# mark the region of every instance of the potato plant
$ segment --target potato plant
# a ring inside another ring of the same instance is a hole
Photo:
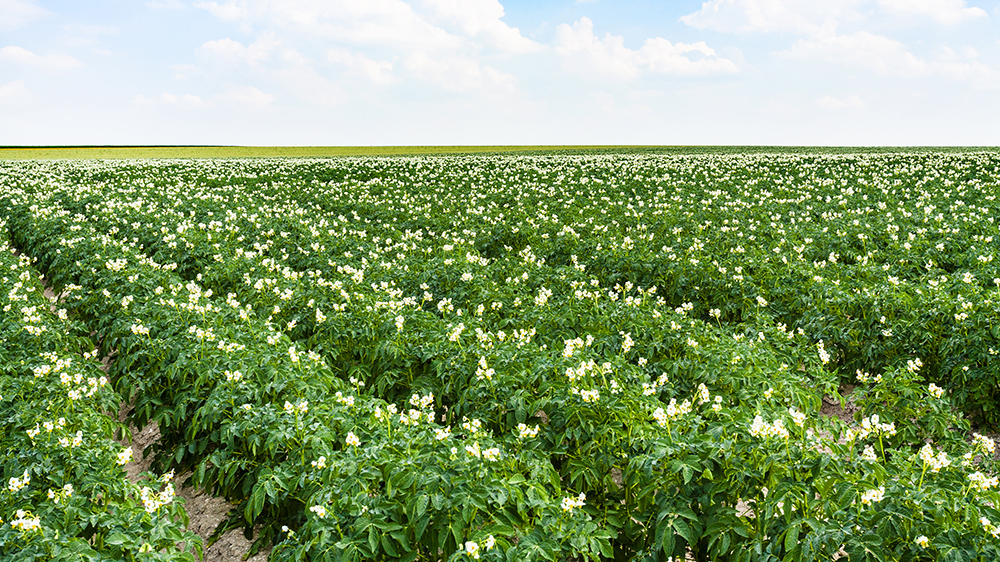
[[[969,421],[996,423],[997,278],[992,249],[998,160],[992,153],[865,153],[850,155],[785,154],[670,156],[639,154],[5,164],[0,176],[7,187],[0,200],[12,239],[60,290],[71,286],[81,297],[66,305],[115,359],[110,373],[115,390],[134,401],[133,422],[157,421],[164,436],[156,446],[161,470],[192,468],[196,484],[239,505],[223,527],[261,528],[259,543],[272,543],[274,560],[669,560],[825,560],[844,553],[852,560],[995,559],[1000,523],[992,440],[968,437]],[[836,396],[840,382],[857,383],[858,416],[850,425],[819,415],[822,395]]]
[[[149,474],[138,486],[127,480],[123,466],[131,461],[131,450],[112,440],[126,429],[107,413],[117,411],[120,400],[95,360],[96,352],[81,324],[69,318],[65,307],[52,312],[30,258],[15,255],[4,233],[0,247],[0,271],[3,296],[0,329],[3,345],[0,355],[0,415],[4,429],[0,439],[0,457],[4,486],[0,494],[0,555],[5,560],[63,560],[194,561],[201,550],[201,539],[183,528],[188,522],[180,499],[174,498],[169,474],[158,477]],[[79,295],[69,290],[70,302]]]

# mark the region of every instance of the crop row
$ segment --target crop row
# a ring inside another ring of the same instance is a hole
[[[100,219],[177,264],[187,278],[203,272],[218,291],[242,293],[248,272],[254,282],[276,277],[257,264],[232,265],[238,248],[299,274],[331,279],[343,268],[408,295],[430,294],[468,312],[476,309],[489,291],[512,297],[544,286],[553,267],[574,265],[586,270],[571,281],[600,283],[600,295],[615,285],[655,286],[669,308],[692,302],[694,317],[738,325],[762,313],[827,345],[836,368],[848,383],[857,371],[879,374],[920,355],[927,378],[948,389],[966,412],[989,426],[1000,421],[996,355],[1000,353],[999,262],[995,262],[998,166],[995,154],[890,154],[886,155],[663,158],[628,156],[579,158],[353,159],[329,166],[322,162],[191,165],[178,162],[126,168],[121,189],[100,183],[115,166],[71,171],[62,194],[66,208]],[[463,259],[469,251],[493,265],[480,267]],[[504,266],[523,259],[547,265],[541,268]],[[305,315],[298,321],[304,338],[314,330]],[[274,319],[289,322],[295,314],[286,307]],[[344,299],[333,298],[323,305],[344,306]],[[758,297],[769,305],[761,312]],[[460,276],[474,274],[471,284]]]
[[[174,502],[169,475],[137,485],[128,481],[122,466],[131,461],[131,451],[112,440],[124,427],[107,413],[117,411],[120,400],[94,359],[96,352],[79,323],[68,319],[66,308],[53,313],[29,258],[15,255],[4,233],[0,245],[2,351],[0,355],[0,416],[4,428],[0,440],[0,455],[5,485],[0,494],[0,555],[6,560],[192,560],[201,547],[199,538],[183,529],[188,520],[179,502]]]
[[[238,523],[265,525],[260,540],[275,540],[287,523],[301,525],[307,514],[315,515],[317,530],[298,530],[305,543],[296,554],[318,557],[333,549],[348,557],[371,558],[383,553],[457,551],[464,540],[496,534],[496,544],[513,548],[506,536],[513,533],[512,522],[522,529],[518,548],[531,550],[533,541],[551,540],[535,523],[561,515],[557,477],[529,445],[519,456],[500,455],[487,429],[472,421],[454,435],[434,422],[432,398],[417,397],[407,409],[359,395],[332,374],[317,353],[298,352],[288,339],[232,301],[223,303],[139,253],[130,243],[99,234],[82,223],[62,224],[66,214],[55,208],[28,210],[32,227],[21,241],[46,264],[54,283],[60,286],[69,278],[85,292],[73,309],[99,329],[105,346],[114,346],[118,357],[111,369],[118,387],[133,393],[136,423],[155,420],[160,426],[159,458],[194,470],[193,482],[239,503]],[[579,516],[564,523],[568,552],[595,553],[608,549],[606,532]],[[85,239],[71,249],[56,242],[67,226]],[[328,518],[339,533],[331,542],[331,530],[322,523]],[[536,479],[528,487],[526,475]]]
[[[923,374],[940,375],[933,345],[908,354],[908,342],[882,334],[893,354],[862,364],[859,425],[848,427],[817,415],[820,395],[834,392],[837,373],[859,360],[830,325],[855,322],[844,309],[889,294],[873,280],[889,270],[868,261],[885,247],[809,261],[804,250],[784,255],[759,242],[778,231],[786,238],[820,232],[783,221],[763,229],[762,212],[793,201],[773,194],[726,209],[728,218],[747,213],[748,231],[724,227],[731,238],[754,237],[741,252],[722,252],[708,222],[699,212],[728,197],[699,186],[696,172],[718,162],[599,157],[564,161],[537,159],[350,160],[341,162],[65,165],[11,173],[5,202],[17,244],[35,257],[56,286],[80,285],[84,296],[73,309],[118,355],[111,371],[117,388],[136,397],[134,421],[162,424],[161,460],[194,469],[196,482],[241,504],[231,524],[265,524],[261,539],[278,542],[275,559],[455,558],[466,555],[518,559],[581,557],[655,560],[691,551],[696,557],[762,560],[770,556],[825,559],[841,549],[858,556],[989,558],[996,548],[996,495],[988,440],[964,441],[966,423],[949,406],[955,390],[926,385]],[[959,279],[935,294],[936,310],[979,294],[976,313],[991,306],[989,287]],[[754,167],[803,165],[802,160],[757,158]],[[825,274],[824,281],[768,278],[789,272]],[[982,254],[974,279],[988,274],[991,262]],[[694,185],[662,186],[670,172]],[[630,178],[631,200],[611,182]],[[915,295],[933,280],[914,273]],[[986,360],[960,372],[983,377]],[[823,296],[841,304],[825,308],[810,300]],[[819,194],[794,201],[796,214]],[[817,315],[803,319],[789,301]],[[990,338],[988,322],[971,333]],[[702,197],[701,207],[680,203]]]

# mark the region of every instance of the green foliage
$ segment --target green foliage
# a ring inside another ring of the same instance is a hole
[[[237,504],[225,528],[258,529],[274,560],[681,560],[827,560],[842,551],[853,560],[991,560],[997,556],[1000,516],[991,441],[966,439],[969,424],[959,411],[996,423],[997,271],[993,263],[996,156],[931,154],[774,155],[374,158],[331,160],[11,164],[0,169],[10,187],[0,198],[12,238],[57,288],[80,296],[66,305],[115,359],[110,372],[115,390],[135,403],[131,421],[159,423],[158,469],[193,469],[193,483]],[[836,397],[840,382],[857,382],[858,418],[848,425],[819,414],[823,394]]]
[[[0,555],[5,560],[66,560],[193,561],[201,551],[200,538],[183,530],[188,518],[167,481],[156,481],[140,487],[129,482],[121,465],[131,452],[111,440],[125,428],[105,413],[117,411],[120,400],[93,359],[95,352],[80,323],[70,319],[65,308],[54,314],[29,258],[15,256],[4,234],[0,249],[0,269],[3,307],[0,316],[0,337],[4,347],[0,356],[0,418],[4,423],[0,441],[0,464],[5,485],[0,494]],[[146,493],[151,494],[158,505],[141,501]]]

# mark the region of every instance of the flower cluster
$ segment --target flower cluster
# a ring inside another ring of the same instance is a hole
[[[24,472],[22,477],[11,477],[8,482],[8,490],[11,492],[16,492],[20,490],[30,484],[31,480],[28,470],[26,469]]]
[[[991,488],[997,486],[1000,481],[997,476],[989,477],[978,471],[977,471],[967,476],[973,486],[980,491],[987,491]]]
[[[764,438],[779,437],[787,440],[790,436],[788,431],[784,426],[783,420],[779,418],[770,423],[765,422],[761,415],[756,415],[750,426],[750,434],[755,437],[760,438]]]
[[[585,493],[581,493],[576,497],[564,497],[561,502],[561,507],[564,512],[571,512],[575,509],[584,507],[586,498]]]
[[[848,438],[852,440],[855,439],[865,439],[872,435],[876,436],[885,435],[896,435],[896,430],[894,422],[886,424],[880,423],[880,418],[878,414],[874,414],[870,416],[862,419],[860,428],[851,428],[848,432]]]
[[[34,516],[29,512],[20,509],[16,511],[15,519],[10,522],[11,527],[22,532],[26,532],[37,531],[41,529],[41,521],[39,517]]]
[[[147,513],[153,513],[161,507],[172,502],[174,498],[175,494],[173,485],[170,481],[173,476],[172,472],[163,475],[160,480],[164,485],[163,489],[159,492],[155,492],[149,486],[143,486],[140,490],[140,499]]]
[[[929,468],[933,472],[938,473],[941,469],[946,468],[952,464],[952,462],[944,451],[939,451],[936,456],[930,444],[925,444],[920,450],[919,455],[925,466]]]
[[[867,505],[880,502],[884,499],[885,491],[884,486],[879,486],[879,488],[868,490],[862,493],[861,498],[862,504]]]
[[[523,423],[519,423],[517,427],[518,433],[518,437],[521,439],[532,438],[538,435],[539,430],[539,426],[530,427]]]

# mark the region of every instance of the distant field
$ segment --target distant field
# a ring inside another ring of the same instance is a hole
[[[926,152],[946,152],[997,151],[996,147],[808,147],[774,146],[719,146],[591,145],[496,145],[492,146],[323,146],[301,147],[196,146],[0,146],[0,160],[121,159],[229,158],[371,156],[452,154],[473,153],[560,152],[589,153],[614,152],[675,154],[798,153],[831,154],[845,153]]]
[[[61,147],[0,147],[0,160],[49,159],[126,159],[171,158],[310,157],[403,155],[544,151],[647,150],[664,147],[616,146],[555,146],[364,146],[346,147],[328,146],[306,147],[253,147],[231,146],[141,146]]]

